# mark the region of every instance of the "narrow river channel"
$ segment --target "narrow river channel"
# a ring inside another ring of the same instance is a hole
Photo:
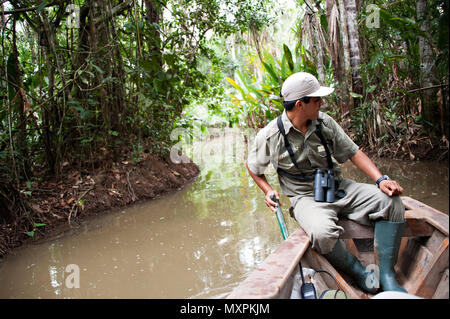
[[[10,254],[0,266],[0,298],[224,298],[260,263],[283,241],[275,217],[264,204],[262,193],[252,181],[243,164],[244,156],[238,155],[236,150],[244,144],[236,135],[222,136],[193,145],[193,154],[204,154],[196,159],[193,155],[201,170],[199,177],[180,191],[123,209],[119,209],[85,221],[58,238],[20,247]],[[405,190],[404,195],[412,197],[448,214],[449,210],[449,171],[447,163],[425,162],[406,162],[377,159],[376,163],[382,172],[399,181]],[[371,182],[350,163],[343,165],[344,176],[367,182]],[[288,199],[282,196],[283,209],[290,233],[297,227],[296,222],[288,216]],[[268,180],[279,189],[276,177],[273,173]]]

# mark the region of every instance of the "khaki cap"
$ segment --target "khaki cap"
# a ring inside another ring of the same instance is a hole
[[[283,84],[281,91],[281,94],[285,101],[290,101],[297,100],[303,97],[319,97],[326,96],[330,94],[334,91],[334,88],[330,87],[321,86],[315,76],[311,74],[304,72],[299,72],[293,74],[287,78]]]

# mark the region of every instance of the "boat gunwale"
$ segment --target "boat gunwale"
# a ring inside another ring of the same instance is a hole
[[[275,299],[279,297],[282,289],[297,267],[299,262],[308,248],[310,247],[310,242],[309,238],[302,228],[299,227],[284,241],[253,271],[249,275],[226,299]],[[275,269],[277,272],[273,273]]]

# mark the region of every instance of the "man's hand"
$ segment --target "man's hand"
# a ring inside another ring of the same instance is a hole
[[[279,199],[279,195],[277,191],[275,190],[271,190],[267,192],[265,196],[265,202],[268,207],[275,213],[276,213],[276,208],[274,208],[278,206],[271,198],[270,199],[271,195],[275,195],[276,199],[280,200]],[[281,202],[280,205],[281,207]]]
[[[379,183],[379,187],[381,191],[382,191],[389,196],[400,195],[403,193],[403,189],[396,181],[392,180],[384,180]]]

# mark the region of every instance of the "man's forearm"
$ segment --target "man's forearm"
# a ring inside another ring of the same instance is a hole
[[[353,155],[350,159],[354,164],[356,166],[367,175],[374,181],[378,181],[376,180],[382,176],[382,175],[378,169],[372,161],[363,151],[359,150],[358,151],[354,156]]]
[[[382,175],[378,169],[369,157],[363,152],[360,149],[352,158],[351,156],[351,161],[361,170],[365,173],[376,182]],[[380,182],[378,186],[385,193],[390,196],[397,195],[402,195],[403,189],[396,181],[392,180],[385,180]]]
[[[272,190],[272,188],[268,182],[265,176],[266,175],[258,175],[254,174],[250,169],[249,170],[248,163],[246,163],[246,166],[250,175],[258,186],[264,193],[265,194],[270,191]]]

